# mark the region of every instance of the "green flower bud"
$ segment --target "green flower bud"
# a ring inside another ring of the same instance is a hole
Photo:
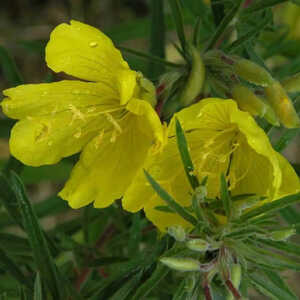
[[[294,93],[299,92],[300,92],[300,73],[298,73],[282,81],[282,83],[281,83],[284,89],[288,92]]]
[[[208,250],[210,245],[208,242],[202,239],[191,239],[193,240],[189,240],[186,244],[187,248],[188,248],[193,251],[202,252],[204,252]]]
[[[175,270],[184,272],[191,271],[200,271],[200,266],[201,266],[200,262],[194,259],[190,258],[169,257],[164,257],[159,260],[162,262],[162,263],[170,268]]]
[[[234,63],[233,68],[237,75],[246,80],[252,83],[265,87],[271,85],[273,81],[273,79],[269,72],[264,69],[264,68],[249,60],[241,58],[237,60],[235,64]]]
[[[186,84],[180,96],[180,101],[183,107],[184,107],[188,106],[194,102],[197,96],[201,93],[203,85],[205,78],[205,67],[202,60],[200,53],[200,51],[192,45],[191,44],[188,48],[189,51],[192,59],[192,64],[189,76],[188,77]]]
[[[277,241],[285,241],[293,235],[297,234],[296,233],[296,231],[293,227],[292,229],[280,230],[272,232],[270,236],[272,240]]]
[[[186,240],[186,235],[185,231],[183,227],[178,225],[176,225],[168,228],[168,234],[170,235],[176,240],[180,242],[182,242]]]
[[[140,99],[146,100],[148,102],[154,107],[155,107],[157,103],[155,85],[154,87],[153,83],[146,78],[141,75],[138,79],[140,86],[140,90],[139,95]]]
[[[232,283],[235,288],[238,289],[241,281],[242,269],[240,265],[241,264],[233,264],[231,268],[230,274],[231,280]],[[233,300],[234,298],[232,294],[230,293],[228,293],[226,299],[227,300]]]
[[[233,99],[237,102],[238,106],[241,110],[247,111],[254,116],[260,116],[260,117],[264,116],[264,115],[266,111],[266,104],[258,97],[248,88],[242,85],[238,84],[233,87],[232,92]]]
[[[300,127],[300,120],[294,107],[292,102],[281,85],[278,81],[274,81],[273,84],[265,88],[265,91],[267,99],[273,109],[283,125],[288,128],[296,128]]]

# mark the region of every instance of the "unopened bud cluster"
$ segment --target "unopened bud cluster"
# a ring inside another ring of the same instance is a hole
[[[189,44],[188,51],[190,60],[186,67],[180,71],[164,74],[159,83],[158,94],[159,98],[163,104],[162,115],[163,119],[168,119],[173,113],[206,97],[217,95],[222,97],[235,99],[240,109],[248,112],[255,117],[264,118],[266,121],[274,126],[282,125],[288,128],[295,128],[300,127],[300,120],[289,96],[288,93],[300,92],[300,73],[294,76],[286,79],[281,83],[273,77],[267,69],[250,60],[236,56],[225,55],[221,50],[212,50],[202,55],[198,49]]]

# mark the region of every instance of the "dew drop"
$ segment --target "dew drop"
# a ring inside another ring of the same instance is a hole
[[[43,91],[42,95],[44,95],[44,96],[48,94],[48,92],[47,91]]]
[[[78,137],[79,139],[81,135],[81,131],[80,131],[76,133],[75,132],[74,137],[78,139]]]
[[[90,42],[89,45],[91,48],[94,48],[98,46],[98,43],[94,41],[92,42]]]
[[[48,141],[47,145],[49,146],[53,145],[53,141]]]

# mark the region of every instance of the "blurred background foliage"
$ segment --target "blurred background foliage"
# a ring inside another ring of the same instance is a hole
[[[154,250],[150,246],[155,244],[157,234],[153,227],[140,213],[132,215],[120,209],[119,201],[106,209],[96,210],[92,206],[78,210],[71,210],[65,202],[56,196],[68,176],[77,156],[66,159],[56,165],[36,168],[20,166],[9,157],[8,142],[9,132],[14,122],[1,116],[0,121],[0,157],[2,166],[7,170],[13,170],[18,173],[26,186],[32,206],[45,234],[41,230],[24,193],[22,185],[17,177],[11,178],[15,185],[12,189],[7,188],[8,173],[0,176],[0,286],[0,299],[45,299],[45,288],[34,266],[34,257],[40,257],[40,264],[44,265],[45,253],[49,254],[51,264],[40,271],[49,276],[49,280],[65,286],[69,299],[127,299],[130,289],[136,289],[139,283],[152,273],[155,259],[170,242],[165,236]],[[65,78],[65,74],[55,74],[47,68],[44,59],[44,48],[54,27],[63,22],[75,19],[99,28],[112,38],[116,45],[124,48],[123,54],[133,69],[140,70],[153,81],[157,81],[164,68],[129,52],[126,48],[148,52],[177,63],[180,58],[172,43],[177,42],[174,23],[168,5],[164,7],[166,35],[155,26],[159,20],[152,13],[159,0],[1,0],[0,5],[0,59],[2,67],[0,71],[0,90],[25,82],[34,83],[55,81]],[[236,27],[238,36],[251,35],[252,38],[233,49],[232,53],[241,54],[261,64],[265,64],[278,79],[300,72],[300,8],[283,3],[273,7],[274,19],[270,8],[263,10],[264,16],[258,24],[253,16],[245,14]],[[183,0],[183,16],[187,38],[192,38],[192,29],[199,22],[199,42],[204,45],[212,35],[218,23],[218,18],[213,19],[213,12],[205,0]],[[156,289],[151,291],[148,297],[135,299],[171,299],[170,293],[177,284],[178,278],[169,276],[167,280],[155,280]],[[41,247],[42,254],[32,253],[27,236],[24,232],[24,227],[34,228],[31,237],[39,243],[44,243],[42,236],[46,237],[47,243]],[[284,152],[299,170],[299,142],[295,139]],[[300,295],[299,276],[288,272],[286,275],[297,294]],[[282,212],[284,219],[300,222],[300,214],[290,209]],[[28,215],[23,218],[15,207],[21,203],[26,206]],[[274,140],[281,136],[282,132],[277,129],[272,135]],[[167,275],[166,271],[158,270],[156,276],[163,278]],[[26,286],[32,287],[35,286],[35,295],[30,294]],[[221,6],[223,2],[231,5],[235,0],[214,2]],[[142,266],[142,271],[136,272],[137,266]],[[165,47],[161,48],[156,43],[164,44],[165,39]],[[58,294],[57,299],[68,299]],[[53,262],[57,265],[59,273],[55,269]],[[273,1],[274,4],[288,1]]]

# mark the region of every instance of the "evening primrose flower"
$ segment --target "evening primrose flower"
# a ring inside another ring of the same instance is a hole
[[[168,143],[162,153],[155,157],[149,158],[144,167],[151,176],[183,206],[191,206],[192,189],[186,177],[177,146],[175,128],[175,116],[179,120],[185,132],[195,170],[195,174],[200,180],[208,175],[207,186],[208,198],[219,197],[221,173],[225,174],[232,195],[249,194],[255,194],[266,197],[269,202],[279,197],[299,191],[300,187],[299,179],[287,160],[273,149],[266,134],[256,123],[249,113],[239,110],[236,103],[232,100],[224,100],[211,98],[203,100],[181,111],[174,116],[168,128]],[[154,207],[167,205],[158,197],[156,193],[148,183],[142,171],[140,171],[127,191],[123,199],[123,208],[133,212],[144,209],[147,216],[158,228],[164,231],[168,227],[175,225],[181,225],[185,227],[193,226],[174,213],[158,210]]]
[[[68,201],[71,207],[78,208],[93,202],[96,207],[104,207],[109,205],[116,199],[121,197],[134,176],[143,163],[147,154],[159,150],[163,142],[162,124],[153,108],[156,102],[154,85],[140,74],[130,69],[110,39],[97,29],[76,21],[71,21],[71,24],[61,24],[54,29],[46,48],[46,63],[55,72],[63,72],[83,80],[64,80],[59,82],[38,84],[28,84],[9,89],[3,92],[6,97],[1,105],[6,116],[19,120],[11,131],[10,148],[12,155],[27,165],[36,166],[57,163],[63,158],[82,151],[80,158],[60,195],[64,199]]]

